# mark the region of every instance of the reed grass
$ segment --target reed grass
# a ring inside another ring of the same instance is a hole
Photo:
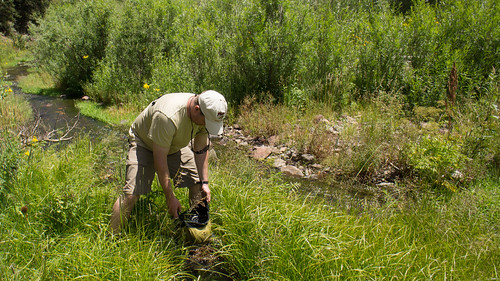
[[[449,198],[436,197],[429,194],[421,196],[417,201],[407,204],[393,200],[382,207],[369,209],[354,215],[347,212],[343,202],[333,203],[303,193],[301,185],[288,183],[274,174],[263,176],[254,164],[233,153],[228,153],[220,162],[226,163],[215,168],[214,176],[223,181],[215,187],[216,221],[220,221],[219,231],[227,250],[227,257],[243,276],[242,280],[338,280],[431,279],[442,280],[448,278],[461,280],[497,278],[499,236],[495,233],[499,219],[494,217],[500,210],[490,204],[498,199],[497,180],[482,183],[474,190],[464,191]],[[225,167],[232,167],[229,174]]]
[[[499,179],[479,182],[470,189],[449,195],[422,194],[414,201],[388,200],[384,206],[375,206],[353,213],[346,206],[350,203],[345,201],[332,202],[305,192],[303,184],[284,180],[281,175],[263,168],[230,146],[226,148],[219,147],[219,159],[210,163],[213,195],[212,214],[215,236],[220,242],[214,245],[237,280],[265,280],[430,279],[486,280],[498,278],[499,233],[498,228],[500,215],[498,187]],[[164,200],[156,183],[153,187],[153,193],[141,200],[122,236],[116,237],[108,235],[108,224],[111,207],[123,180],[123,151],[116,149],[116,141],[100,141],[82,136],[69,145],[58,148],[33,147],[29,156],[24,155],[21,148],[18,153],[21,158],[12,187],[0,212],[0,275],[2,279],[16,280],[51,279],[175,279],[194,278],[185,267],[188,245],[178,238],[172,221],[167,217]],[[176,190],[183,203],[187,205],[185,190]],[[22,206],[27,206],[28,212],[22,213]],[[110,171],[114,178],[106,176]]]

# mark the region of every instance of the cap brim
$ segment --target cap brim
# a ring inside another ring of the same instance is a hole
[[[206,128],[209,134],[212,135],[218,136],[222,134],[223,132],[223,122],[221,121],[214,121],[206,119],[205,120]]]

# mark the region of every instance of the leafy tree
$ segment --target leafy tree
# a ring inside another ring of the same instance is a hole
[[[0,0],[0,31],[6,35],[11,35],[11,23],[15,30],[20,33],[28,33],[29,23],[36,23],[36,18],[43,15],[46,9],[50,4],[52,0]]]
[[[28,33],[29,22],[36,22],[36,16],[43,16],[46,9],[50,4],[51,0],[13,0],[17,13],[15,17],[15,26],[14,24],[15,30],[21,33]]]
[[[14,22],[17,15],[14,3],[14,0],[1,0],[0,3],[0,32],[9,35],[10,31],[10,23]]]

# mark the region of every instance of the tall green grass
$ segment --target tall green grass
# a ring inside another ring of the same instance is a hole
[[[24,60],[28,57],[28,53],[26,49],[22,49],[17,46],[15,46],[14,41],[4,36],[0,35],[0,69],[4,69],[15,66],[19,62]]]
[[[18,157],[19,166],[0,210],[0,218],[2,225],[1,236],[0,273],[1,279],[18,280],[49,279],[53,280],[82,278],[89,279],[167,279],[182,273],[182,247],[177,246],[173,239],[162,235],[146,236],[142,230],[114,239],[110,234],[108,225],[112,202],[116,199],[123,177],[121,159],[124,150],[116,147],[116,142],[94,141],[88,137],[82,136],[66,146],[45,148],[34,144],[30,147],[11,152]],[[142,217],[149,215],[141,212]],[[29,154],[23,153],[28,148]]]
[[[500,179],[479,182],[470,189],[450,196],[421,195],[416,201],[390,201],[381,208],[369,208],[352,213],[348,210],[346,201],[330,202],[315,196],[308,196],[301,184],[284,181],[279,174],[267,172],[240,153],[231,152],[232,148],[219,150],[219,160],[211,163],[212,187],[214,198],[211,208],[215,237],[221,241],[213,245],[237,280],[263,279],[282,280],[409,279],[431,279],[486,280],[498,278],[499,233],[498,228],[500,215],[498,186]],[[181,279],[190,276],[184,264],[187,253],[187,244],[177,237],[173,222],[167,216],[164,200],[156,183],[153,193],[138,204],[128,227],[120,237],[109,236],[108,223],[110,210],[122,180],[120,176],[123,165],[119,160],[125,155],[113,142],[100,142],[83,137],[57,151],[35,146],[28,157],[19,149],[19,168],[10,191],[0,210],[0,220],[3,226],[0,232],[0,276],[4,279],[16,280],[47,279]],[[182,201],[187,204],[185,190],[176,190]],[[23,206],[27,206],[26,214],[21,211]]]
[[[372,208],[353,216],[346,211],[347,202],[331,203],[304,194],[302,185],[283,182],[279,176],[262,174],[254,164],[233,153],[222,156],[212,175],[218,180],[215,190],[216,220],[220,225],[219,230],[227,250],[227,257],[242,275],[242,279],[303,280],[335,280],[356,279],[360,280],[403,279],[455,279],[462,280],[498,278],[498,214],[500,210],[495,204],[498,200],[498,179],[481,183],[472,189],[448,198],[437,198],[422,196],[419,200],[406,204],[393,200],[381,208]],[[230,173],[226,167],[231,167]]]
[[[279,174],[266,170],[230,145],[225,148],[217,147],[219,159],[210,162],[212,193],[211,215],[214,227],[216,253],[236,280],[262,280],[429,279],[485,280],[498,278],[500,198],[498,191],[499,177],[471,184],[468,190],[442,195],[423,192],[413,200],[395,199],[388,195],[383,205],[366,205],[362,210],[355,207],[357,198],[338,193],[332,188],[332,202],[317,196],[314,189],[299,182],[287,182]],[[110,236],[108,223],[112,205],[123,183],[125,145],[119,136],[112,135],[104,139],[82,136],[65,145],[46,147],[33,139],[24,147],[12,139],[13,149],[1,149],[2,159],[15,159],[8,191],[3,193],[3,203],[0,208],[0,278],[11,280],[54,279],[165,279],[182,280],[195,277],[185,264],[190,247],[178,235],[173,221],[168,217],[164,198],[157,183],[153,184],[153,192],[139,201],[122,236]],[[175,190],[183,204],[187,206],[187,190]]]

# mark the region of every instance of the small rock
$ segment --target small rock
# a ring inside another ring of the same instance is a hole
[[[456,170],[452,173],[451,177],[456,180],[463,180],[464,178],[464,177],[463,173],[458,170]]]
[[[357,122],[355,118],[349,116],[345,116],[346,122],[350,124],[357,124]]]
[[[81,100],[88,101],[86,100],[90,100],[90,97],[86,95],[82,97]]]
[[[309,161],[310,162],[314,161],[315,157],[314,155],[310,154],[302,154],[301,156],[305,161]]]
[[[274,161],[273,167],[274,166],[276,168],[281,168],[286,166],[286,161],[280,158],[276,158]]]
[[[441,128],[440,130],[439,128],[439,133],[442,134],[448,134],[449,132],[449,130],[445,128]]]
[[[304,175],[302,171],[296,167],[294,166],[289,165],[281,168],[281,172],[288,176],[298,178],[302,178]]]
[[[315,163],[310,166],[311,168],[320,170],[324,167],[320,164]]]
[[[270,137],[269,136],[268,141],[269,145],[272,146],[277,145],[275,144],[279,141],[279,137],[278,136],[274,136],[274,135]]]
[[[319,114],[320,115],[316,115],[313,120],[313,122],[317,124],[321,122],[325,122],[323,121],[326,120],[323,115]]]
[[[317,174],[311,174],[308,178],[308,179],[313,180],[318,180],[319,179],[319,175]]]
[[[334,127],[330,127],[326,130],[329,132],[335,135],[336,135],[340,132]]]
[[[255,159],[261,160],[266,158],[271,154],[272,150],[272,148],[267,146],[258,146],[260,147],[256,147],[253,153],[252,157]]]
[[[208,150],[208,155],[209,159],[216,160],[214,161],[218,160],[218,157],[216,151],[212,148]]]
[[[217,144],[224,146],[226,146],[228,142],[228,139],[227,138],[223,138],[217,142],[219,143]]]
[[[382,187],[395,187],[395,184],[394,183],[386,182],[380,182],[382,183],[378,183],[377,186]]]

